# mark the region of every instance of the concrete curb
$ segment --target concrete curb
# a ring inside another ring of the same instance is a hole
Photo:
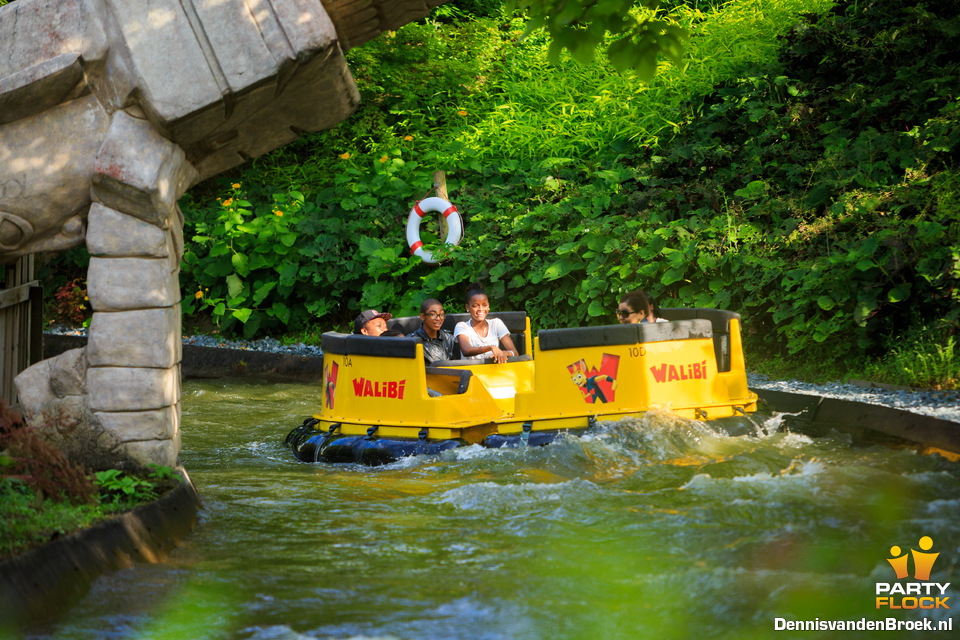
[[[834,427],[846,430],[869,429],[960,455],[960,423],[890,407],[848,400],[774,390],[752,389],[758,396],[764,408],[784,413],[795,414],[794,419],[814,424]]]
[[[250,376],[302,380],[318,380],[323,377],[322,357],[315,357],[193,345],[184,344],[183,349],[180,375],[184,378],[213,378]],[[71,349],[85,347],[88,339],[84,336],[43,334],[43,358],[50,358]]]
[[[135,562],[161,563],[195,526],[201,502],[197,490],[184,469],[179,467],[181,482],[154,502],[143,505],[116,517],[46,544],[0,563],[0,633],[8,626],[15,627],[51,619],[77,602],[87,593],[92,582],[105,573],[130,566]]]

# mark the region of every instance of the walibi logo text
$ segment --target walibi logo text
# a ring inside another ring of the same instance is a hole
[[[876,582],[876,608],[896,610],[905,609],[950,609],[949,603],[950,597],[945,594],[951,583],[938,583],[930,581],[930,574],[940,552],[932,553],[933,541],[929,536],[923,536],[918,543],[920,551],[911,549],[909,553],[903,552],[899,546],[893,546],[890,551],[891,557],[887,559],[895,573],[897,582]],[[910,577],[909,568],[911,558],[913,566],[913,579],[921,582],[899,582],[905,578]]]

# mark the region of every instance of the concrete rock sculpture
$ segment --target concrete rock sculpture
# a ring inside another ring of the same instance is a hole
[[[19,0],[0,8],[0,263],[33,252],[60,250],[85,243],[91,256],[87,285],[93,315],[87,348],[30,367],[16,379],[22,410],[34,424],[56,420],[70,425],[71,452],[97,466],[174,465],[179,449],[181,329],[178,270],[183,248],[183,218],[177,199],[194,183],[294,140],[301,132],[328,129],[352,114],[360,98],[342,53],[382,33],[422,17],[444,0],[187,0]]]

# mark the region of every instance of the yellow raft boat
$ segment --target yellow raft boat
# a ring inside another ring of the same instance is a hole
[[[490,313],[505,322],[520,354],[499,365],[487,360],[445,360],[425,367],[422,345],[413,337],[375,337],[327,332],[320,343],[324,354],[323,398],[320,410],[287,436],[287,443],[300,460],[382,464],[409,455],[438,452],[463,445],[478,444],[489,447],[547,444],[561,432],[586,429],[596,423],[637,415],[656,405],[688,418],[711,420],[756,411],[757,397],[747,386],[738,313],[702,308],[673,308],[660,311],[669,322],[540,330],[534,338],[525,312]],[[393,318],[387,326],[411,334],[419,325],[419,317]],[[469,319],[468,314],[448,314],[443,327],[451,332],[455,323]]]

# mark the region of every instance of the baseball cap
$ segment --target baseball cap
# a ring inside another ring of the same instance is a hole
[[[372,320],[378,318],[382,318],[386,321],[392,319],[392,314],[388,313],[380,313],[379,311],[370,309],[362,312],[354,319],[354,334],[360,334],[363,327]]]

